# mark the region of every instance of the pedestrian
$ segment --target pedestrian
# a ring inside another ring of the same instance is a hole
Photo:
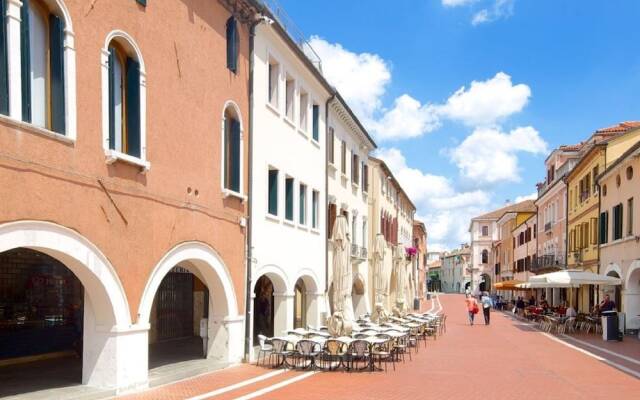
[[[517,314],[522,317],[524,316],[525,303],[523,298],[519,296],[517,302],[516,301]]]
[[[468,294],[467,293],[465,301],[467,309],[469,321],[471,326],[473,327],[475,314],[477,314],[479,310],[478,304],[476,299],[470,295]]]
[[[606,294],[604,300],[600,303],[599,308],[600,312],[616,311],[616,303],[610,299],[610,298],[609,294]]]
[[[492,305],[492,300],[487,291],[485,291],[482,296],[481,301],[483,309],[483,313],[484,317],[485,325],[489,325],[490,321],[490,312]]]

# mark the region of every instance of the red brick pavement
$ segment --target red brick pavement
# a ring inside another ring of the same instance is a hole
[[[343,372],[319,373],[296,383],[266,394],[261,399],[400,399],[467,399],[477,397],[488,399],[563,399],[639,399],[640,380],[591,357],[554,341],[530,326],[500,313],[492,313],[492,325],[477,324],[468,327],[462,295],[444,295],[439,298],[448,317],[447,324],[448,332],[437,340],[428,342],[427,348],[422,347],[417,355],[413,353],[413,361],[397,365],[396,371],[369,373],[347,373]],[[128,399],[180,399],[219,388],[255,376],[266,373],[270,370],[244,365],[142,393]],[[244,395],[300,374],[299,372],[289,372],[267,380],[212,399],[229,399]],[[635,363],[624,364],[638,368]]]

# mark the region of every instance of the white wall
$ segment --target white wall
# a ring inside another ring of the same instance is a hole
[[[293,289],[296,281],[302,275],[309,277],[315,282],[314,293],[308,293],[312,307],[321,307],[323,302],[314,300],[318,293],[323,293],[325,289],[326,227],[325,194],[325,104],[329,95],[307,68],[267,24],[259,24],[256,30],[254,61],[254,100],[252,149],[253,153],[252,180],[253,190],[252,211],[253,284],[267,271],[280,277],[284,282],[284,287],[276,288],[276,328],[292,329],[293,319]],[[278,61],[280,68],[279,91],[279,107],[275,108],[268,104],[268,64],[270,57]],[[268,170],[270,166],[279,170],[278,217],[268,216]],[[285,120],[285,73],[296,79],[294,121]],[[294,177],[294,223],[285,222],[285,176]],[[302,87],[309,96],[308,130],[301,130],[298,126],[298,92]],[[299,224],[299,183],[307,184],[307,225]],[[319,139],[316,143],[312,138],[310,105],[316,102],[320,107]],[[318,208],[318,229],[311,229],[311,214],[312,190],[319,191]],[[320,313],[317,309],[307,313],[317,321],[306,321],[310,324],[317,324]],[[276,331],[276,335],[283,333]]]

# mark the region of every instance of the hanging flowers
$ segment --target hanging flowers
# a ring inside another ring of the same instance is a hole
[[[417,248],[415,247],[408,247],[404,250],[406,250],[406,256],[410,258],[411,257],[415,256],[417,253]]]

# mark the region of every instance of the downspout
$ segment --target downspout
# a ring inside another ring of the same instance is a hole
[[[564,242],[565,246],[565,251],[564,264],[565,270],[568,269],[568,265],[569,243],[569,236],[570,234],[568,229],[569,225],[569,218],[568,214],[570,206],[569,191],[569,186],[567,177],[565,176],[563,179],[566,188],[565,193],[565,238]]]
[[[248,112],[249,124],[249,129],[248,172],[248,200],[247,204],[248,212],[246,234],[246,272],[245,317],[245,339],[244,354],[245,362],[250,362],[251,344],[251,324],[252,320],[251,303],[252,298],[251,294],[252,280],[252,211],[253,187],[252,183],[253,149],[253,116],[254,104],[253,87],[254,81],[253,77],[254,63],[254,42],[256,26],[264,21],[261,17],[251,23],[249,31],[249,77],[248,86],[249,108]]]
[[[326,214],[329,208],[328,178],[329,170],[328,164],[329,148],[329,138],[328,134],[330,129],[329,122],[329,104],[336,98],[336,91],[334,91],[325,103],[325,209],[325,223],[329,222]],[[328,294],[329,283],[328,280],[329,267],[328,256],[328,237],[329,231],[324,236],[325,246],[324,256],[325,260],[325,286],[324,290],[325,296],[325,304]],[[329,229],[328,224],[326,224],[327,230]],[[331,311],[327,310],[328,315]]]

